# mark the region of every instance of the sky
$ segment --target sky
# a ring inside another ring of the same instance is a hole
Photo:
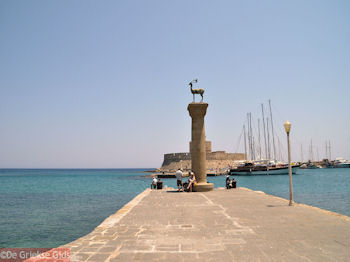
[[[291,134],[292,160],[300,160],[303,147],[303,160],[310,158],[309,149],[312,139],[314,159],[326,157],[325,141],[330,141],[332,158],[339,157],[350,159],[350,1],[299,0],[293,1],[200,1],[188,0],[170,1],[166,0],[70,1],[0,0],[0,168],[107,168],[160,167],[165,153],[188,152],[191,135],[191,120],[186,107],[193,100],[188,84],[194,78],[200,79],[194,88],[205,88],[204,100],[209,106],[205,120],[207,140],[212,141],[213,150],[225,150],[229,152],[244,152],[242,133],[248,112],[252,112],[253,130],[257,142],[257,122],[261,115],[261,103],[269,115],[267,100],[271,99],[275,138],[283,155],[286,151],[286,136],[282,125],[287,119],[292,123]]]

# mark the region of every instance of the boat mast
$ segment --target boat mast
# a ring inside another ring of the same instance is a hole
[[[327,141],[325,141],[325,145],[326,153],[325,159],[328,159],[329,161],[328,156],[328,150]]]
[[[261,152],[261,143],[260,128],[260,120],[258,117],[258,136],[259,150],[259,159],[262,159]]]
[[[251,159],[251,144],[250,129],[250,124],[249,117],[249,113],[247,113],[247,118],[248,128],[247,133],[248,131],[248,151],[249,159]]]
[[[255,146],[253,133],[252,122],[252,116],[250,112],[249,116],[250,126],[251,143],[251,148],[252,160],[255,160],[256,159],[255,154]]]
[[[245,157],[247,161],[247,149],[246,140],[246,136],[245,125],[243,125],[244,135],[244,143]]]
[[[267,153],[267,149],[266,138],[266,134],[265,121],[264,112],[264,108],[263,104],[261,104],[262,112],[263,127],[264,135],[265,152],[265,156],[266,160],[268,158]]]
[[[281,150],[282,146],[281,142],[280,141],[278,135],[277,137],[278,145],[278,149],[279,159],[282,160],[283,160],[283,155]]]
[[[312,157],[311,148],[311,144],[310,142],[309,149],[309,161],[312,161]]]
[[[330,157],[329,161],[331,161],[331,144],[329,139],[329,159]]]
[[[253,155],[253,159],[251,160],[255,160],[256,159],[255,152],[255,143],[254,136],[252,136],[252,147],[253,151],[252,149]]]
[[[269,101],[270,116],[271,126],[272,136],[274,155],[274,160],[276,160],[277,159],[276,154],[276,150],[274,137],[274,133],[273,120],[272,116],[271,103],[269,98],[268,103]]]
[[[313,162],[313,151],[312,140],[311,138],[310,152],[310,156],[311,154],[310,159],[311,157],[311,162]]]
[[[267,140],[268,148],[268,159],[271,160],[271,155],[270,146],[270,142],[269,127],[269,119],[267,116],[266,120],[267,126],[267,136],[268,142]]]
[[[311,149],[310,151],[311,147],[310,144],[308,150],[309,148],[309,161],[311,161]]]
[[[301,162],[303,162],[303,148],[301,143]]]

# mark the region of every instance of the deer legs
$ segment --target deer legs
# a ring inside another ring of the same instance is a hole
[[[199,94],[201,97],[201,101],[199,102],[203,102],[203,93],[195,92],[191,93],[193,94],[193,102],[195,102],[195,94]]]

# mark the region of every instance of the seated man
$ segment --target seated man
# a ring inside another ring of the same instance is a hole
[[[158,181],[156,176],[154,176],[151,184],[151,189],[156,189],[157,187],[157,183]]]
[[[192,171],[189,177],[187,190],[188,188],[189,192],[192,192],[193,190],[193,185],[195,182],[195,177],[193,172]]]
[[[226,175],[226,188],[228,189],[232,186],[231,182],[230,177],[229,175]]]
[[[158,178],[158,180],[156,184],[157,184],[157,189],[162,189],[163,185],[163,181],[162,183],[161,178]]]
[[[231,182],[232,183],[232,187],[235,188],[237,187],[237,181],[233,178]]]

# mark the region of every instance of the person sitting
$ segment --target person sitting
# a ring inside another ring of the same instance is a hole
[[[232,188],[236,188],[237,186],[237,182],[233,177],[231,181],[232,187]]]
[[[228,175],[226,175],[226,187],[228,190],[231,186],[231,183],[230,176]]]
[[[156,184],[157,185],[156,188],[158,189],[162,189],[163,185],[163,181],[162,183],[161,178],[158,178],[158,180]]]
[[[156,189],[157,187],[157,183],[158,181],[157,176],[154,176],[151,184],[151,189]]]
[[[236,188],[237,181],[233,178],[231,179],[233,180],[230,180],[230,176],[228,175],[226,175],[226,188],[228,189],[232,188]]]
[[[180,168],[176,171],[176,175],[177,183],[178,190],[180,193],[180,187],[183,192],[183,187],[182,178],[183,174]]]
[[[193,190],[193,186],[195,182],[195,177],[193,172],[191,172],[191,173],[188,180],[188,185],[187,190],[190,192],[194,191]]]

